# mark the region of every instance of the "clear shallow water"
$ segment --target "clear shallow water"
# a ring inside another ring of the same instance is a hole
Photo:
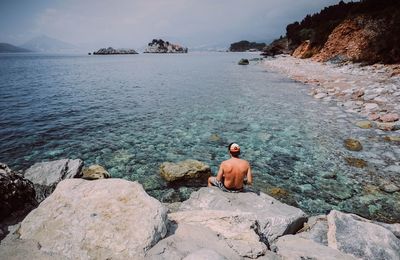
[[[159,177],[158,169],[161,162],[197,159],[208,163],[215,174],[221,161],[227,159],[226,145],[234,140],[242,146],[244,158],[250,161],[255,175],[256,188],[313,214],[322,213],[333,208],[356,213],[371,218],[388,221],[400,221],[400,192],[386,193],[379,188],[384,181],[399,183],[398,173],[386,169],[390,165],[397,166],[400,155],[399,145],[382,141],[384,133],[356,128],[353,124],[357,117],[347,115],[333,104],[324,104],[306,95],[307,87],[277,74],[266,71],[260,63],[253,62],[248,66],[238,66],[237,61],[244,56],[257,57],[253,54],[215,53],[190,53],[186,55],[81,56],[0,55],[0,143],[0,161],[9,164],[12,168],[24,170],[36,162],[64,158],[82,158],[87,166],[94,163],[105,166],[112,176],[139,181],[150,194],[165,202],[186,199],[193,189],[189,187],[171,188]],[[363,152],[349,152],[343,146],[343,140],[350,137],[358,138],[364,145]],[[354,157],[366,160],[369,166],[361,169],[347,165],[344,157]]]

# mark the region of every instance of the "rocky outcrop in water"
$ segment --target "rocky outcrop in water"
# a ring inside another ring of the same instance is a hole
[[[262,53],[261,55],[266,56],[273,56],[281,54],[289,54],[292,52],[289,48],[289,45],[287,37],[282,37],[273,41],[268,45],[263,48]]]
[[[164,162],[160,167],[160,174],[167,182],[174,183],[184,183],[187,185],[192,186],[201,185],[207,183],[207,179],[211,176],[211,171],[210,167],[206,164],[202,162],[195,160],[186,160],[178,163]]]
[[[104,167],[103,167],[99,165],[92,165],[87,168],[84,168],[82,172],[82,178],[88,180],[92,180],[101,179],[110,178],[111,176]]]
[[[247,59],[241,59],[240,61],[239,59],[238,65],[248,65],[249,64],[249,60]]]
[[[97,51],[93,52],[93,55],[109,55],[126,54],[139,54],[133,49],[115,49],[111,47],[107,47],[109,48],[102,48]]]
[[[32,182],[34,186],[36,193],[36,198],[38,202],[43,201],[46,197],[52,193],[56,186],[59,182],[65,179],[72,178],[81,177],[81,172],[83,165],[83,161],[79,159],[71,160],[73,159],[63,159],[59,160],[47,162],[36,163],[24,172],[24,177]]]
[[[237,42],[231,44],[228,51],[235,52],[255,51],[262,51],[263,49],[266,45],[265,43],[250,42],[245,40]]]
[[[147,48],[145,49],[144,53],[187,53],[189,48],[183,47],[177,44],[173,44],[167,41],[165,41],[161,39],[154,39],[149,43]]]

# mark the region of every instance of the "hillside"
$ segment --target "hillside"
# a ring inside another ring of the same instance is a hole
[[[74,51],[78,48],[70,43],[64,42],[44,35],[33,38],[24,44],[20,47],[25,48],[35,51],[40,52],[67,52]]]
[[[267,45],[264,43],[251,42],[244,40],[242,41],[236,42],[231,44],[229,50],[229,51],[234,52],[254,51],[260,51]]]
[[[12,53],[27,52],[31,52],[31,50],[23,48],[18,47],[7,43],[0,43],[0,53]]]
[[[394,0],[361,0],[363,1],[345,3],[342,1],[336,5],[325,8],[316,14],[308,15],[300,22],[295,22],[287,26],[286,31],[286,36],[288,40],[288,50],[293,53],[294,51],[294,56],[301,58],[308,58],[312,57],[316,60],[321,61],[335,60],[344,61],[350,61],[368,63],[385,63],[389,64],[400,63],[400,1]]]

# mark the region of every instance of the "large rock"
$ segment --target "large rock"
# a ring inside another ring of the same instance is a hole
[[[217,210],[194,210],[190,211],[183,211],[169,214],[169,219],[178,225],[183,224],[188,224],[206,227],[216,233],[220,239],[224,239],[229,247],[233,249],[239,256],[243,257],[256,258],[259,256],[264,255],[268,248],[263,242],[261,242],[258,234],[260,231],[256,218],[257,217],[250,213],[233,212]]]
[[[287,235],[278,239],[276,245],[277,249],[277,253],[285,259],[289,260],[308,259],[319,260],[317,259],[330,260],[334,260],[338,259],[345,260],[354,260],[358,259],[350,255],[345,254],[339,251],[310,240],[295,236],[291,235]]]
[[[83,161],[79,159],[71,160],[73,159],[62,159],[60,160],[45,162],[37,163],[32,166],[25,172],[24,177],[29,180],[33,183],[35,188],[37,201],[40,202],[44,200],[48,196],[52,193],[58,183],[62,180],[70,178],[80,177],[83,165]]]
[[[292,234],[301,228],[306,220],[306,214],[300,209],[284,204],[273,198],[263,193],[259,195],[251,192],[241,193],[230,193],[224,192],[216,188],[201,188],[199,191],[192,193],[190,198],[181,204],[180,210],[184,211],[191,210],[218,210],[238,213],[249,214],[256,220],[258,227],[258,234],[265,242],[270,244],[279,237],[286,234]]]
[[[190,185],[195,185],[195,184],[199,185],[203,184],[204,186],[207,182],[207,178],[211,176],[211,171],[210,167],[206,164],[202,162],[195,160],[186,160],[178,163],[164,162],[160,167],[160,174],[166,181],[171,182],[184,182]]]
[[[7,232],[7,226],[14,224],[22,220],[23,217],[30,211],[37,206],[37,202],[35,198],[35,192],[33,184],[28,180],[24,179],[23,176],[11,170],[6,164],[0,163],[0,240],[4,237]]]
[[[111,176],[104,167],[103,167],[99,165],[92,165],[87,168],[84,168],[82,172],[82,177],[83,179],[92,180],[101,179],[110,178]]]
[[[328,237],[328,243],[329,247],[333,248],[362,259],[380,259],[384,260],[395,259],[400,259],[400,240],[389,230],[368,220],[353,214],[347,214],[334,210],[333,209],[327,217],[329,226]]]
[[[55,253],[71,259],[135,259],[143,257],[145,252],[166,235],[166,209],[155,199],[147,195],[140,184],[120,179],[109,179],[93,181],[88,181],[81,179],[69,179],[60,182],[54,192],[24,219],[19,230],[20,239],[24,240],[28,239],[36,241],[41,245],[41,250],[49,254]]]
[[[360,151],[364,148],[363,147],[359,140],[349,138],[344,140],[344,147],[349,150],[352,151]]]

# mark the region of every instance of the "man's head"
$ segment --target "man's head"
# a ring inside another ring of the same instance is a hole
[[[239,157],[240,153],[240,146],[236,143],[230,143],[228,147],[228,150],[230,154],[234,157]]]

